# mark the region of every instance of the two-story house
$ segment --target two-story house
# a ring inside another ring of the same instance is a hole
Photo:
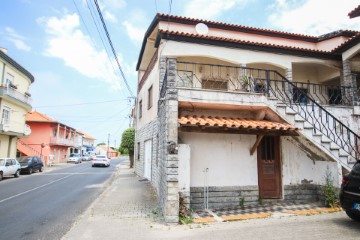
[[[31,111],[31,96],[29,92],[29,87],[34,81],[33,75],[8,55],[6,50],[0,48],[0,117],[0,157],[16,157],[16,146],[17,140],[30,134],[31,130],[25,122],[25,115]]]
[[[26,115],[26,122],[32,130],[31,134],[28,137],[18,141],[18,151],[25,155],[38,155],[44,160],[46,164],[50,161],[54,163],[66,162],[71,152],[79,152],[79,144],[77,140],[77,130],[69,126],[47,116],[46,115],[36,111],[32,111]]]
[[[135,168],[137,174],[150,180],[157,192],[166,220],[170,222],[178,222],[179,194],[185,199],[185,203],[192,208],[211,208],[237,206],[242,202],[249,204],[268,199],[288,201],[314,201],[319,199],[320,192],[319,187],[325,183],[325,175],[332,177],[336,188],[341,183],[342,172],[347,172],[359,157],[359,128],[360,124],[359,89],[359,79],[356,74],[360,72],[360,33],[356,31],[338,31],[319,36],[312,36],[162,14],[157,14],[145,34],[137,65],[138,77],[138,90],[136,108]]]

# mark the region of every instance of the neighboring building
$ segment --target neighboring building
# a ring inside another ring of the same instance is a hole
[[[356,8],[351,11],[348,15],[350,18],[355,18],[360,16],[360,6],[359,4]]]
[[[50,159],[54,163],[66,162],[71,152],[79,152],[78,148],[80,147],[77,138],[78,135],[75,129],[57,121],[39,112],[34,111],[26,114],[26,122],[30,127],[32,131],[29,137],[25,138],[18,142],[18,151],[23,155],[40,155],[47,165]]]
[[[117,156],[117,152],[115,151],[111,148],[105,145],[100,145],[95,148],[95,153],[98,155],[107,155],[109,159],[110,158],[115,158]]]
[[[135,169],[137,174],[149,179],[157,191],[166,221],[178,222],[179,192],[183,195],[187,205],[194,209],[238,206],[243,200],[245,204],[255,203],[262,199],[275,199],[287,201],[314,201],[320,198],[319,187],[324,184],[326,171],[333,176],[335,186],[339,186],[343,172],[347,172],[359,155],[359,128],[360,124],[359,89],[360,80],[356,74],[360,72],[360,33],[355,31],[338,31],[320,36],[311,36],[168,15],[157,14],[146,32],[137,64],[138,78],[138,88],[136,114]]]
[[[30,134],[31,131],[29,127],[25,122],[25,116],[31,109],[31,102],[32,100],[30,96],[29,89],[30,85],[34,82],[34,78],[32,74],[13,59],[7,55],[6,50],[0,48],[0,109],[1,113],[0,130],[0,157],[16,157],[16,144],[19,139]]]
[[[79,132],[83,134],[82,144],[83,150],[84,151],[83,154],[88,153],[86,154],[90,154],[94,153],[95,149],[95,138],[85,133],[78,131]]]

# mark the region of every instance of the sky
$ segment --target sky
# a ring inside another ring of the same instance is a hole
[[[130,89],[127,88],[105,34],[95,5],[94,0],[1,0],[0,17],[0,47],[7,49],[10,56],[34,75],[35,81],[30,88],[33,109],[96,138],[96,143],[107,142],[116,147],[120,144],[122,132],[129,127],[129,115],[137,90],[137,79],[136,64],[145,32],[157,13],[162,13],[248,26],[317,36],[337,30],[353,30],[360,31],[360,17],[351,20],[347,14],[360,4],[359,0],[185,0],[98,0],[101,11],[119,63]]]

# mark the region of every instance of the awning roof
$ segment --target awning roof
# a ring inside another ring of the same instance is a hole
[[[178,119],[179,126],[186,131],[196,131],[200,128],[204,132],[224,132],[233,133],[254,134],[267,133],[279,135],[298,135],[297,131],[298,128],[286,123],[275,122],[267,120],[256,120],[237,118],[213,116],[197,116],[195,115],[191,116],[187,115],[185,116],[180,116]]]

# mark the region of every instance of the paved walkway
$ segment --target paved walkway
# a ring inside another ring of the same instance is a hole
[[[261,234],[257,237],[252,237],[257,232],[251,232],[249,227],[253,227],[258,224],[259,227],[266,226],[271,229],[271,224],[276,224],[280,227],[294,221],[294,226],[297,226],[297,222],[301,221],[305,222],[311,220],[308,215],[314,214],[320,212],[306,212],[304,217],[297,215],[301,212],[285,212],[288,211],[299,211],[293,207],[282,206],[281,210],[279,206],[261,206],[265,209],[271,209],[267,212],[258,209],[254,212],[243,209],[228,209],[226,214],[224,215],[225,210],[212,212],[218,217],[210,216],[216,220],[221,222],[221,218],[228,217],[225,221],[242,220],[262,217],[267,219],[257,219],[239,222],[215,223],[208,223],[212,221],[207,221],[186,225],[166,225],[164,221],[157,203],[156,196],[149,182],[138,177],[133,173],[133,169],[128,169],[128,160],[118,165],[118,169],[111,181],[109,186],[75,223],[71,229],[62,239],[66,240],[77,239],[85,240],[90,239],[120,239],[124,240],[133,239],[157,239],[219,239],[221,235],[223,239],[237,239],[238,233],[238,229],[242,229],[243,233],[248,232],[248,237],[243,239],[261,239],[265,236]],[[319,228],[320,224],[314,225],[309,224],[309,234],[320,229],[320,234],[327,231],[328,224],[325,224],[323,228]],[[345,221],[349,221],[343,212],[338,212],[331,216]],[[202,216],[198,215],[196,219],[205,219],[209,216]],[[306,207],[305,211],[316,211],[310,207]],[[324,216],[324,214],[319,214],[314,216],[314,220],[319,217]],[[335,226],[330,229],[341,229],[341,226]],[[284,228],[284,232],[289,231]],[[275,237],[270,239],[279,239]],[[294,219],[298,217],[302,219]],[[267,231],[265,227],[263,231]]]

